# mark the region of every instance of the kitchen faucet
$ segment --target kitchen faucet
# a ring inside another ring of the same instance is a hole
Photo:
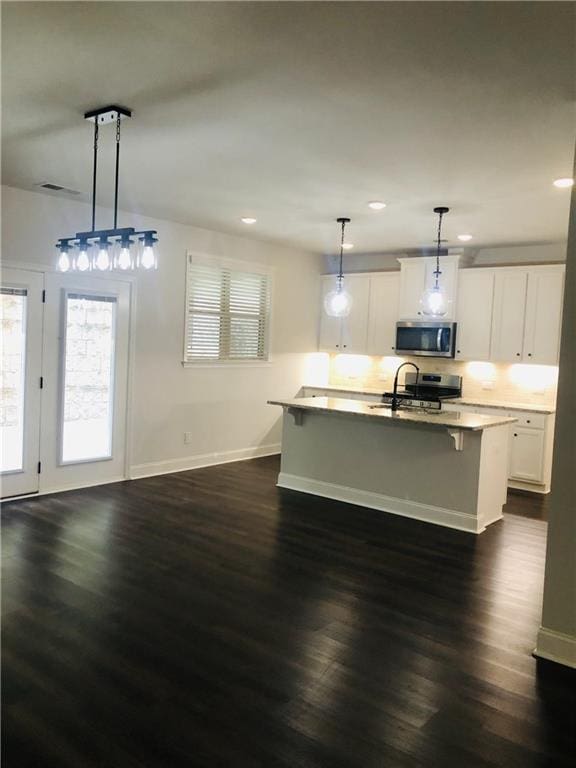
[[[401,369],[406,366],[411,366],[415,368],[416,372],[416,377],[415,386],[416,392],[418,387],[418,378],[420,370],[418,366],[413,363],[408,361],[401,364],[398,368],[395,375],[394,379],[393,394],[391,406],[391,410],[394,411],[398,410],[399,406],[397,395],[398,380],[398,376]]]

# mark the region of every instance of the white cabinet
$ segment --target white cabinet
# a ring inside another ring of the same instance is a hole
[[[490,352],[494,288],[494,271],[482,269],[466,269],[460,271],[458,279],[457,309],[456,318],[457,323],[455,359],[485,361],[490,360]]]
[[[370,284],[370,277],[366,275],[349,275],[344,277],[344,284],[352,299],[351,313],[345,318],[336,318],[328,316],[325,311],[323,305],[325,295],[336,287],[336,276],[325,276],[322,281],[322,296],[319,349],[324,351],[366,354]]]
[[[400,292],[398,320],[423,320],[424,316],[420,303],[424,291],[434,285],[435,279],[436,261],[435,257],[416,257],[405,259],[398,259],[401,265],[400,278]],[[440,257],[440,266],[441,274],[439,279],[440,285],[447,300],[447,313],[442,319],[448,321],[453,320],[455,316],[455,303],[458,272],[459,255],[450,255]]]
[[[514,480],[536,483],[543,483],[545,435],[544,430],[524,427],[513,423],[512,432],[509,477]]]
[[[512,268],[508,270],[495,270],[494,297],[491,348],[491,357],[492,361],[513,362],[521,362],[523,345],[527,281],[528,277],[527,271],[517,268]]]
[[[558,364],[562,312],[564,269],[562,265],[521,268],[495,269],[494,298],[491,347],[491,359],[495,361],[533,363],[553,365]]]
[[[510,425],[509,462],[509,487],[546,493],[550,490],[553,450],[554,424],[554,415],[539,412],[507,410],[480,405],[466,405],[446,402],[442,408],[449,412],[460,411],[488,415],[496,415],[516,418],[516,422]]]
[[[399,272],[380,273],[370,277],[370,293],[368,319],[368,332],[367,353],[371,355],[394,355],[395,334],[398,315],[400,276]]]
[[[401,261],[401,270],[398,320],[407,320],[416,319],[422,315],[421,307],[420,303],[425,286],[426,276],[426,265],[424,259],[415,258]]]
[[[530,271],[528,277],[525,328],[522,361],[555,366],[558,362],[561,331],[564,277],[564,266],[557,266]]]

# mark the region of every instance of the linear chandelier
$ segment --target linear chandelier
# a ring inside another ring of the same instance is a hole
[[[155,245],[157,241],[156,230],[137,231],[132,227],[118,228],[118,198],[121,120],[131,117],[131,111],[122,107],[112,105],[87,112],[84,116],[86,120],[94,123],[92,200],[92,227],[90,231],[78,232],[72,237],[60,238],[56,246],[59,252],[58,269],[63,272],[72,271],[86,272],[91,270],[103,272],[116,269],[126,271],[140,269],[148,270],[157,268],[157,256]],[[114,194],[114,217],[113,228],[96,230],[96,197],[99,126],[116,123],[116,148]]]

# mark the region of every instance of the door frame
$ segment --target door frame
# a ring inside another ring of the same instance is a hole
[[[135,383],[136,320],[137,298],[137,275],[119,273],[115,271],[103,273],[102,278],[118,280],[129,284],[130,288],[128,328],[127,383],[126,391],[125,438],[125,453],[123,467],[124,480],[131,480],[131,471],[133,452],[134,430],[134,411],[133,402]],[[63,274],[53,265],[42,264],[38,262],[16,261],[9,259],[1,259],[0,264],[0,269],[16,269],[45,274],[50,273]],[[60,490],[39,490],[34,493],[8,497],[1,501],[5,502],[12,498],[23,499],[72,490],[68,488]],[[92,487],[106,483],[81,484],[77,488]],[[94,275],[95,279],[98,280],[98,275]],[[43,404],[41,399],[41,410]]]

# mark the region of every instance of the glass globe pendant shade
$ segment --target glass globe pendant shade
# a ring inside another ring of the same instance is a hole
[[[350,295],[343,286],[342,280],[340,280],[336,289],[331,291],[325,296],[324,303],[324,307],[327,314],[332,317],[346,317],[350,312],[352,305],[352,299]]]
[[[420,303],[421,305],[423,314],[428,316],[439,317],[446,315],[448,307],[447,306],[446,298],[439,285],[436,285],[425,290]]]

